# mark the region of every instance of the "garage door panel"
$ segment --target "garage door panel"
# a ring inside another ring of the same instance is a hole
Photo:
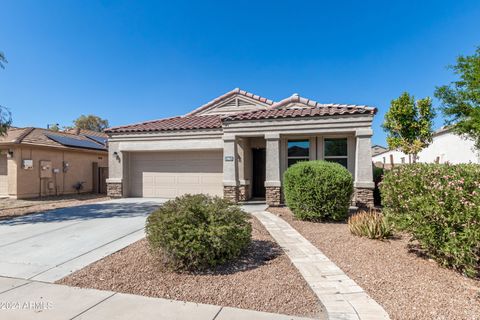
[[[177,177],[177,183],[181,185],[182,184],[200,184],[200,181],[201,177],[196,175],[193,172],[191,175],[187,174],[182,176],[181,175]]]
[[[222,151],[204,151],[200,152],[168,152],[146,153],[133,153],[131,157],[130,179],[131,183],[131,196],[175,198],[174,197],[189,193],[191,194],[206,193],[213,195],[219,195],[223,194],[223,188],[222,184],[223,174]]]

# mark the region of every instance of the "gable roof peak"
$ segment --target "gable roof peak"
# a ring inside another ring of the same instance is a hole
[[[194,115],[211,107],[230,98],[235,95],[241,95],[259,102],[270,106],[275,103],[271,100],[238,88],[234,88],[234,89],[210,101],[196,109],[195,109],[184,116],[189,116]]]

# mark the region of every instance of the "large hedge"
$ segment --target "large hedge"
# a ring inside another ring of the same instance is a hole
[[[353,189],[353,178],[349,171],[341,165],[336,163],[324,161],[306,161],[297,163],[285,170],[283,183],[286,204],[297,218],[304,220],[344,220],[347,216]]]
[[[397,229],[409,231],[419,243],[424,252],[445,266],[453,267],[469,276],[478,276],[480,269],[480,165],[470,164],[455,165],[443,164],[414,164],[397,167],[385,174],[381,187],[384,212],[393,222]]]
[[[175,269],[197,270],[209,268],[226,262],[240,255],[251,241],[251,225],[248,219],[248,214],[237,206],[226,200],[217,197],[213,198],[202,194],[186,195],[167,202],[149,216],[146,225],[147,240],[154,255],[167,265]]]

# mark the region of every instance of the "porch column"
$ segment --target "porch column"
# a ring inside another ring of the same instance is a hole
[[[124,182],[124,162],[125,158],[123,153],[119,151],[119,142],[109,142],[109,153],[108,157],[109,161],[109,177],[106,182],[107,182],[107,196],[114,198],[119,198],[123,197],[125,193]]]
[[[355,168],[354,195],[354,202],[357,207],[373,207],[373,191],[374,187],[372,167],[371,141],[371,137],[373,133],[371,129],[358,129],[356,133]]]
[[[265,134],[266,146],[266,179],[265,183],[266,193],[266,201],[269,206],[279,206],[281,203],[281,189],[280,166],[280,135],[277,133],[269,133]]]
[[[238,202],[238,188],[237,153],[237,144],[235,135],[224,135],[223,138],[224,145],[223,156],[223,182],[224,190],[223,188],[224,198],[230,200],[234,202]]]

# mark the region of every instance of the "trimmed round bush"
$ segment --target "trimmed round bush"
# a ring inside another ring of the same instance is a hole
[[[324,161],[306,161],[297,163],[287,169],[284,174],[284,186],[285,202],[297,218],[304,220],[320,221],[321,220],[344,220],[347,216],[353,190],[353,178],[349,171],[341,165],[336,163]]]
[[[146,229],[147,239],[153,254],[169,267],[174,269],[195,270],[200,270],[216,266],[238,257],[251,241],[251,225],[248,219],[248,214],[237,206],[226,200],[201,194],[195,195],[186,195],[167,202],[149,216],[146,223]]]

